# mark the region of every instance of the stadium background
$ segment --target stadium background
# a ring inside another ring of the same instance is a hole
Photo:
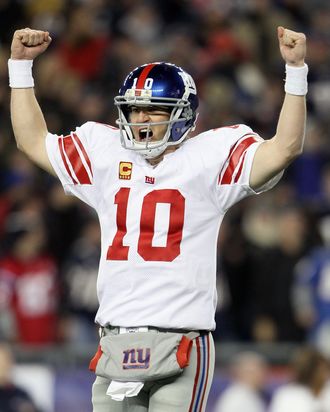
[[[200,97],[198,131],[230,124],[246,123],[266,139],[274,134],[283,95],[284,66],[277,46],[276,27],[280,25],[306,33],[308,40],[309,81],[307,142],[304,154],[288,169],[279,185],[269,193],[246,200],[233,208],[226,217],[219,239],[219,301],[215,336],[217,347],[217,371],[211,393],[208,411],[212,410],[214,399],[227,382],[226,361],[237,351],[251,347],[264,354],[272,366],[269,371],[269,391],[286,380],[289,372],[287,364],[295,348],[309,342],[309,324],[301,314],[304,310],[293,297],[297,286],[298,263],[317,247],[325,246],[329,233],[330,179],[329,123],[330,95],[330,6],[326,0],[166,0],[86,0],[76,1],[0,0],[0,255],[3,262],[19,243],[22,253],[31,253],[41,260],[47,260],[49,274],[27,278],[25,289],[15,284],[10,295],[0,274],[0,338],[12,344],[17,362],[16,381],[29,388],[44,412],[90,412],[90,386],[94,377],[87,371],[88,361],[95,349],[97,335],[92,323],[96,307],[94,288],[98,257],[99,233],[95,216],[83,204],[64,196],[57,181],[36,168],[16,149],[10,123],[7,63],[14,29],[29,27],[48,30],[54,40],[47,52],[35,62],[34,71],[38,98],[51,131],[66,134],[87,119],[114,124],[117,114],[112,102],[125,75],[133,68],[146,62],[165,60],[180,65],[195,77]],[[19,298],[26,302],[18,312]],[[324,339],[314,343],[324,349]],[[330,283],[330,272],[323,285]]]

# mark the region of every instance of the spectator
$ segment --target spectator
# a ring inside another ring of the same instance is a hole
[[[56,341],[57,325],[57,268],[53,258],[46,253],[45,248],[46,238],[45,227],[33,212],[37,213],[39,209],[28,211],[27,209],[11,216],[8,225],[6,251],[0,262],[0,303],[1,311],[5,311],[14,321],[14,325],[11,325],[10,330],[2,331],[8,337],[22,344],[34,345],[51,344]]]
[[[244,412],[266,412],[266,403],[263,391],[265,387],[267,367],[265,360],[259,354],[252,352],[243,352],[236,355],[231,365],[231,373],[232,381],[222,394],[220,395],[213,412],[240,412],[244,410]]]
[[[9,348],[9,345],[0,342],[0,412],[38,412],[37,409],[32,400],[26,391],[16,385],[12,380],[12,370],[14,365],[14,361],[12,353]]]
[[[64,278],[65,294],[64,305],[66,308],[67,327],[66,332],[66,341],[70,342],[76,345],[86,343],[96,343],[98,339],[97,327],[94,324],[94,318],[98,307],[98,303],[96,291],[96,285],[100,255],[100,231],[99,224],[96,218],[92,218],[82,226],[80,235],[74,242],[66,263],[64,266]]]
[[[304,338],[303,332],[295,320],[292,305],[291,292],[294,276],[294,268],[299,259],[310,249],[310,242],[311,232],[308,228],[307,216],[299,206],[294,205],[285,207],[275,213],[276,243],[274,247],[267,249],[259,249],[255,247],[251,250],[252,267],[251,286],[251,304],[254,308],[252,322],[252,335],[256,341],[264,341],[260,322],[264,325],[268,318],[268,328],[273,328],[272,341],[292,341],[301,342]]]
[[[318,411],[326,412],[330,412],[330,395],[329,372],[329,367],[328,360],[316,350],[311,348],[302,348],[294,357],[292,364],[292,381],[281,387],[275,392],[271,401],[270,412],[314,412]]]
[[[325,356],[330,357],[329,338],[330,340],[330,289],[329,285],[330,257],[330,222],[329,217],[323,220],[321,227],[321,232],[325,242],[325,246],[317,248],[300,260],[296,267],[293,288],[293,305],[294,311],[297,321],[307,332],[307,339],[309,343],[317,347]]]
[[[59,58],[62,64],[62,70],[73,73],[80,78],[91,81],[99,75],[108,45],[110,40],[106,32],[98,32],[97,28],[95,11],[85,5],[81,5],[72,9],[69,13],[66,29],[66,35],[60,43],[58,48]]]

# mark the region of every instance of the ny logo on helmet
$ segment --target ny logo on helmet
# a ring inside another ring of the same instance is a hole
[[[181,77],[184,83],[185,87],[187,87],[188,88],[190,93],[197,94],[197,89],[194,81],[192,77],[186,72],[182,71],[183,72],[178,72],[178,73]]]

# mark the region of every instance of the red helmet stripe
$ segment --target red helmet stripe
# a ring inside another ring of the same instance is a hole
[[[136,89],[143,89],[145,84],[146,79],[150,72],[156,64],[154,62],[153,64],[149,64],[144,68],[139,77],[136,85]]]

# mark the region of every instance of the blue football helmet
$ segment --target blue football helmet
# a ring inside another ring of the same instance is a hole
[[[165,151],[168,146],[178,145],[185,139],[189,132],[195,128],[197,115],[196,110],[198,106],[198,100],[196,88],[194,81],[190,75],[181,68],[171,63],[159,62],[148,64],[137,67],[128,75],[114,100],[119,112],[119,117],[116,122],[119,126],[122,146],[128,149],[135,150],[145,158],[150,159],[156,157]],[[130,106],[138,107],[157,106],[161,109],[166,108],[170,114],[169,120],[161,122],[141,123],[131,123],[129,118]],[[151,126],[167,123],[167,129],[162,139],[158,141],[151,141],[152,134]],[[131,126],[146,126],[146,138],[142,141],[138,141],[134,138]]]

